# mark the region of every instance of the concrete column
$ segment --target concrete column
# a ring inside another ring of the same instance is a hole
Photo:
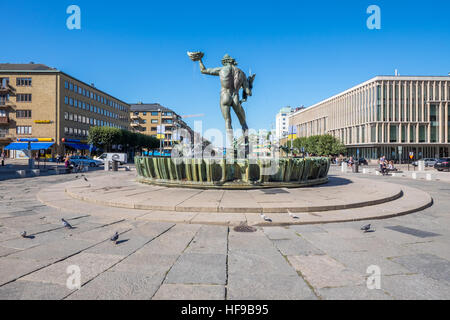
[[[406,143],[410,143],[410,137],[411,139],[410,132],[411,125],[412,124],[408,123],[406,129],[407,130],[406,135]]]
[[[444,136],[445,134],[444,141],[445,142],[449,143],[450,142],[448,138],[448,129],[449,131],[448,124],[448,119],[449,113],[448,115],[449,102],[447,102],[445,106],[444,115],[444,121],[445,131]],[[447,96],[448,98],[448,95]]]
[[[379,124],[378,122],[377,122],[375,126],[376,127],[375,134],[376,135],[374,140],[372,137],[372,141],[375,141],[375,143],[380,143],[380,141],[378,141]]]
[[[443,133],[442,129],[445,124],[443,123],[445,123],[443,117],[444,119],[443,113],[444,115],[443,108],[443,104],[444,103],[440,102],[439,107],[439,119],[438,126],[439,136],[439,140],[438,138],[439,143],[443,143],[444,141]]]
[[[416,128],[416,132],[415,143],[419,143],[419,126],[417,123]]]
[[[427,116],[428,114],[427,120],[428,124],[427,125],[427,140],[426,138],[427,143],[430,143],[431,125],[430,127],[430,103],[427,103]]]

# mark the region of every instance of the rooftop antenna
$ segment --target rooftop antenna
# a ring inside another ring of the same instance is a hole
[[[398,73],[398,71],[399,70],[395,69],[395,76],[396,76],[400,75]]]

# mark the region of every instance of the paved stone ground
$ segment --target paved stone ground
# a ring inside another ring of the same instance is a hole
[[[370,221],[376,232],[363,233],[360,229],[362,222],[353,222],[275,227],[257,227],[257,232],[243,233],[234,231],[232,227],[225,226],[146,221],[133,218],[127,219],[94,215],[90,212],[62,211],[44,205],[36,199],[36,193],[45,187],[75,178],[73,174],[0,181],[0,299],[450,299],[450,196],[450,184],[442,182],[414,181],[407,179],[359,175],[369,184],[373,181],[388,181],[415,187],[430,193],[434,200],[434,205],[420,212],[388,219]],[[66,285],[68,277],[67,266],[76,265],[81,269],[81,289],[68,289]],[[367,268],[371,265],[379,266],[381,273],[380,289],[367,289]],[[70,230],[64,229],[59,221],[62,216],[68,219],[75,228]],[[120,243],[115,245],[108,240],[116,230],[120,233]],[[20,238],[19,233],[25,229],[33,239]],[[91,172],[87,177],[105,174],[101,172]]]

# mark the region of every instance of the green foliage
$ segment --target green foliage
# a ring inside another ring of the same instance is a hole
[[[159,147],[159,140],[153,137],[139,133],[136,133],[121,129],[108,127],[91,127],[89,131],[88,142],[92,144],[98,148],[102,148],[106,151],[111,151],[112,145],[122,145],[125,149],[132,148],[140,148],[154,149]]]
[[[301,137],[293,140],[293,147],[295,153],[300,153],[302,146],[306,153],[323,156],[333,155],[337,155],[341,153],[345,153],[346,149],[345,147],[338,139],[331,135],[314,135],[316,136],[305,137]],[[288,141],[285,145],[286,147],[290,148],[292,142]]]

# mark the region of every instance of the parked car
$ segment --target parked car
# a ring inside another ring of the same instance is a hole
[[[431,158],[423,158],[425,159],[421,159],[425,162],[425,167],[433,167],[436,163],[438,160],[439,159]],[[412,163],[414,166],[418,166],[418,161],[415,161]]]
[[[119,161],[121,165],[127,163],[127,154],[125,153],[103,153],[95,160],[100,161],[103,163],[105,163],[105,161],[114,161],[112,160]]]
[[[69,158],[71,164],[76,165],[83,164],[84,166],[95,167],[99,166],[99,165],[103,164],[103,162],[98,160],[95,160],[89,157],[85,156],[72,156]]]
[[[450,158],[442,158],[437,160],[434,166],[435,169],[439,171],[443,171],[445,170],[450,171]]]
[[[356,159],[355,162],[358,162],[359,165],[368,165],[368,161],[364,158],[358,158],[360,159]]]

